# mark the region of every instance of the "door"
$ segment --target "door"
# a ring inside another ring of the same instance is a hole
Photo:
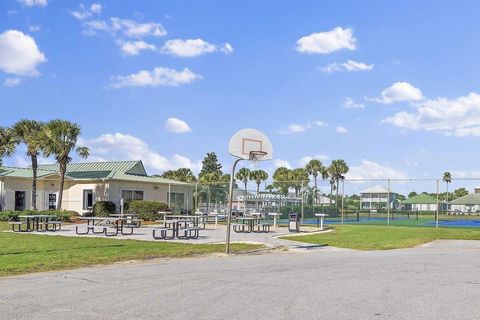
[[[26,192],[24,191],[15,191],[15,211],[20,211],[25,210],[26,206]]]
[[[48,195],[48,209],[51,210],[56,210],[57,202],[57,197],[56,193],[52,193]]]
[[[89,189],[85,189],[87,190],[83,190],[83,210],[92,210],[93,206],[93,190]]]

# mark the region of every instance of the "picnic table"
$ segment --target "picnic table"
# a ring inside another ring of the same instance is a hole
[[[258,216],[253,216],[251,217],[237,217],[236,220],[238,222],[233,224],[233,228],[234,232],[240,233],[261,232],[269,232],[270,230],[270,224],[262,221],[264,219]],[[255,227],[257,227],[257,230],[255,230]]]
[[[12,227],[12,231],[17,232],[22,232],[43,231],[41,232],[50,231],[56,231],[60,230],[61,226],[61,222],[52,220],[56,218],[56,215],[19,215],[18,218],[25,221],[14,221],[10,222]],[[26,229],[22,231],[21,226],[25,224]],[[15,226],[17,228],[15,231]],[[48,227],[51,226],[51,228]]]
[[[129,235],[133,234],[133,230],[134,226],[127,224],[127,218],[116,217],[112,217],[81,217],[80,220],[87,221],[86,232],[79,232],[79,226],[76,226],[76,231],[75,229],[77,235],[85,235],[90,233],[95,234],[103,234],[106,236],[116,236],[119,232],[123,235]],[[109,227],[114,228],[114,232],[109,232],[107,231]],[[95,231],[95,227],[100,227],[102,231]],[[124,228],[130,229],[130,232],[124,232]]]
[[[121,213],[119,214],[110,214],[109,217],[125,218],[126,220],[126,224],[135,228],[139,228],[141,225],[141,221],[143,220],[139,219],[139,216],[141,215],[134,213]]]
[[[177,238],[178,239],[194,239],[198,238],[200,229],[199,224],[200,219],[203,217],[199,215],[165,215],[163,220],[156,220],[155,222],[159,223],[163,223],[163,227],[158,227],[153,230],[153,235],[154,239],[164,239],[164,240]],[[171,232],[171,236],[166,235],[168,231]],[[160,231],[160,236],[157,236],[157,231]]]

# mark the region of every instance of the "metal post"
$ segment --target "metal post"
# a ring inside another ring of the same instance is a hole
[[[197,212],[199,211],[198,204],[198,181],[195,185],[195,211]]]
[[[344,190],[344,181],[342,178],[342,194],[341,211],[341,223],[344,224],[344,193],[345,195]],[[338,207],[338,204],[337,205]]]
[[[438,228],[439,224],[439,181],[437,178],[436,183],[436,204],[437,202],[436,214],[435,218],[436,228]]]
[[[390,191],[391,193],[390,185],[390,179],[388,179],[388,187],[387,204],[387,226],[390,226]]]
[[[226,254],[230,254],[230,237],[231,221],[232,209],[233,199],[233,195],[234,179],[235,169],[237,165],[242,159],[237,159],[234,163],[232,169],[231,177],[230,181],[229,192],[228,214],[227,222],[226,239]]]
[[[172,209],[170,208],[171,204],[171,185],[169,182],[168,187],[168,208]]]
[[[304,195],[305,197],[304,190],[304,181],[302,181],[302,193],[301,210],[301,219],[300,223],[303,224],[304,220]]]

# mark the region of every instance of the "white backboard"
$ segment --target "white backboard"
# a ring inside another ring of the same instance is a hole
[[[250,153],[253,151],[261,151],[266,153],[261,160],[268,160],[272,159],[273,155],[273,150],[272,145],[270,141],[266,135],[259,131],[255,129],[244,129],[239,131],[230,139],[229,146],[229,153],[234,156],[240,158],[250,160]]]

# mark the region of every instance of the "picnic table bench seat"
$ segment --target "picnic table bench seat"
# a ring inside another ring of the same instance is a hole
[[[245,232],[245,228],[247,228],[247,231],[250,226],[248,224],[242,223],[232,223],[233,231],[238,233],[241,232]]]
[[[44,222],[45,230],[50,231],[57,231],[61,230],[61,227],[63,222],[61,221],[46,221],[48,222]],[[51,228],[48,227],[51,226]]]
[[[13,233],[14,232],[27,232],[28,230],[28,225],[27,228],[24,230],[22,230],[21,227],[23,225],[27,225],[27,222],[21,221],[9,221],[8,223],[11,225]],[[15,228],[15,227],[17,227],[16,231]]]
[[[257,228],[256,232],[262,232],[266,233],[270,232],[270,230],[271,224],[269,223],[259,223],[256,226]]]

